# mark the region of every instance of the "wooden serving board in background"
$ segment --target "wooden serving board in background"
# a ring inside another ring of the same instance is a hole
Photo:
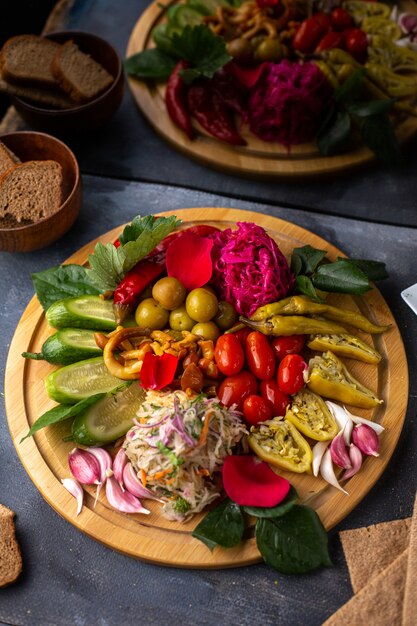
[[[217,568],[247,565],[261,560],[253,536],[248,536],[240,546],[232,549],[215,549],[212,554],[207,547],[192,537],[191,532],[202,516],[195,516],[191,521],[182,524],[169,521],[161,516],[158,503],[145,501],[151,512],[149,516],[123,514],[111,509],[102,493],[97,506],[93,507],[93,489],[86,493],[85,505],[80,515],[76,516],[76,502],[62,486],[61,479],[70,476],[67,459],[73,444],[63,442],[62,438],[69,434],[71,425],[66,422],[40,430],[35,436],[20,443],[21,439],[39,416],[54,405],[45,392],[44,379],[54,367],[45,362],[26,360],[21,357],[22,351],[39,351],[46,338],[55,331],[46,324],[44,312],[35,296],[23,314],[12,341],[7,362],[5,382],[6,411],[12,438],[22,462],[33,482],[50,505],[64,518],[91,537],[111,548],[131,556],[159,564],[193,568]],[[386,429],[381,437],[380,457],[367,457],[360,472],[347,482],[348,497],[320,479],[307,475],[285,474],[297,490],[302,501],[315,508],[327,530],[341,521],[361,500],[382,474],[396,446],[405,418],[408,394],[408,372],[405,352],[398,328],[386,303],[376,288],[362,298],[335,296],[332,302],[350,309],[359,310],[374,322],[392,325],[390,330],[381,336],[363,335],[384,357],[378,366],[349,361],[348,365],[352,372],[384,400],[384,404],[371,411],[355,411],[382,423]],[[172,211],[161,215],[175,215],[189,225],[195,223],[209,223],[222,228],[234,227],[237,221],[254,222],[264,227],[276,241],[285,254],[289,255],[294,247],[307,244],[327,250],[332,260],[342,253],[329,243],[301,227],[267,215],[226,208],[200,208]],[[65,262],[85,264],[97,240],[88,244]],[[122,226],[103,235],[99,240],[105,243],[113,241],[122,230]]]
[[[233,146],[220,141],[211,136],[193,119],[193,123],[196,133],[195,139],[191,140],[173,123],[167,113],[164,100],[165,85],[140,81],[130,76],[128,82],[135,101],[145,116],[157,132],[177,149],[189,157],[220,170],[257,177],[304,179],[320,176],[330,176],[360,168],[372,162],[375,158],[372,152],[364,146],[358,146],[355,150],[339,155],[326,157],[321,155],[313,143],[292,146],[290,152],[283,145],[272,142],[264,142],[249,132],[246,125],[243,130],[242,135],[247,142],[247,146]],[[129,40],[126,54],[127,58],[154,45],[151,38],[152,29],[163,21],[167,9],[179,0],[170,0],[166,3],[153,2],[137,21]],[[417,132],[417,118],[410,117],[397,126],[396,133],[400,143],[404,143]]]

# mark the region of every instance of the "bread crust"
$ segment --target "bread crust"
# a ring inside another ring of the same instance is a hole
[[[14,519],[15,513],[4,505],[0,504],[0,588],[4,587],[16,581],[20,574],[23,566],[20,548],[16,538]]]
[[[46,49],[48,48],[55,55],[61,46],[59,44],[37,35],[18,35],[8,39],[3,46],[0,55],[0,65],[3,77],[6,81],[12,84],[28,86],[27,85],[49,86],[47,87],[56,86],[56,82],[52,74],[47,78],[42,78],[23,71],[16,73],[9,67],[12,61],[12,57],[17,47],[27,44],[33,45],[34,44],[42,46]]]

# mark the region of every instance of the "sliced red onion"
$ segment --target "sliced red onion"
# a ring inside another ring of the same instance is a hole
[[[137,475],[131,463],[129,461],[125,466],[123,472],[123,482],[126,490],[136,497],[140,497],[155,500],[162,502],[161,500],[142,484]]]
[[[330,401],[326,401],[326,404],[335,420],[339,428],[339,430],[344,432],[344,440],[347,446],[349,445],[352,431],[353,427],[353,424],[350,416],[346,410],[340,406]]]
[[[352,467],[350,457],[345,443],[344,436],[344,432],[348,424],[346,421],[344,428],[335,436],[330,445],[330,452],[333,463],[340,467],[344,469],[349,469]]]
[[[349,453],[351,464],[351,468],[347,469],[341,478],[341,480],[346,480],[352,477],[360,470],[362,463],[362,454],[358,447],[353,444],[351,444],[349,448]]]
[[[404,34],[409,34],[417,32],[417,15],[412,13],[405,12],[400,14],[398,18],[398,24]]]
[[[95,456],[88,451],[80,448],[74,448],[69,454],[68,461],[71,472],[75,479],[79,481],[82,484],[99,484],[101,472],[99,463]]]
[[[107,499],[110,505],[117,510],[127,513],[139,513],[148,514],[151,512],[143,507],[140,501],[134,495],[127,491],[122,491],[120,486],[115,477],[109,477],[106,482],[106,493]]]
[[[367,419],[351,414],[345,406],[344,409],[354,424],[365,424],[372,428],[378,435],[382,433],[385,429],[382,425]]]
[[[322,461],[320,467],[320,472],[324,480],[347,495],[349,495],[347,491],[341,487],[338,481],[334,472],[330,449],[327,449],[323,456]]]
[[[78,481],[72,478],[66,478],[61,480],[63,486],[72,496],[76,498],[78,504],[77,508],[76,517],[80,514],[83,506],[83,502],[84,492],[82,487]]]
[[[328,441],[321,441],[316,443],[312,449],[313,457],[312,466],[313,474],[316,478],[318,475],[322,458],[330,442]]]
[[[113,463],[113,469],[114,477],[119,484],[122,490],[122,492],[124,488],[123,483],[123,471],[126,464],[128,460],[125,451],[123,447],[121,447],[115,457]]]
[[[359,424],[354,427],[352,435],[353,442],[359,449],[363,454],[376,457],[379,456],[379,439],[377,433],[369,426],[365,424]]]

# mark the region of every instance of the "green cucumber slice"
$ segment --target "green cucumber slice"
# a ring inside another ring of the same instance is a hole
[[[92,329],[101,330],[113,330],[117,327],[113,311],[113,304],[112,300],[106,300],[95,295],[85,295],[85,296],[70,298],[59,301],[51,305],[46,312],[46,318],[49,324],[55,328],[59,329],[67,327]]]
[[[72,434],[76,443],[86,445],[106,444],[114,441],[125,434],[133,424],[132,421],[140,407],[145,397],[145,391],[140,386],[138,382],[134,381],[130,386],[100,400],[84,412],[76,416],[73,423],[72,430]]]
[[[66,328],[58,331],[49,337],[44,343],[40,353],[33,353],[23,352],[22,357],[38,360],[45,360],[51,364],[66,365],[79,361],[101,355],[102,351],[97,345],[94,338],[94,334],[96,331],[84,329],[70,328]]]
[[[61,368],[49,374],[45,380],[45,387],[49,397],[57,402],[65,404],[73,404],[90,396],[99,393],[105,393],[113,391],[119,387],[125,382],[111,374],[108,370],[102,357],[98,357],[71,364]]]

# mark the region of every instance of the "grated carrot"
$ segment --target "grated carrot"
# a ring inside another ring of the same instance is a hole
[[[145,470],[141,468],[141,481],[144,487],[146,487],[147,481],[147,475]]]
[[[197,447],[204,445],[205,441],[206,441],[209,427],[209,424],[213,413],[212,411],[208,411],[205,417],[205,419],[203,427],[197,445]]]

